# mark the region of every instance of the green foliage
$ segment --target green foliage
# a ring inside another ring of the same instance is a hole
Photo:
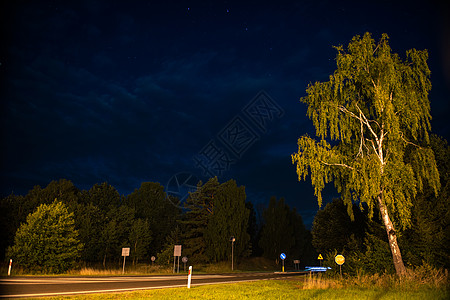
[[[124,206],[117,207],[113,207],[107,212],[103,229],[100,235],[100,242],[102,246],[101,254],[103,257],[103,266],[106,267],[106,263],[108,259],[120,258],[121,254],[121,248],[126,247],[131,247],[129,240],[130,230],[132,227],[134,220],[134,209]]]
[[[236,240],[234,244],[234,257],[249,256],[249,245],[250,237],[247,232],[247,228],[250,211],[246,207],[245,202],[246,198],[245,187],[238,187],[233,179],[222,184],[218,187],[214,196],[214,201],[213,212],[209,215],[206,229],[204,235],[206,246],[206,254],[210,261],[217,262],[225,260],[231,257],[231,246],[230,237],[234,236]]]
[[[247,231],[250,210],[246,208],[245,199],[246,201],[245,186],[238,187],[235,181],[231,180],[221,184],[216,177],[210,179],[204,184],[200,181],[195,192],[191,193],[186,202],[186,212],[181,223],[183,230],[185,253],[191,261],[204,263],[209,261],[216,262],[222,261],[231,257],[231,246],[230,237],[234,236],[236,240],[234,249],[236,258],[250,255],[250,237]]]
[[[338,254],[342,254],[346,257],[345,268],[345,273],[353,275],[362,272],[365,274],[392,272],[394,267],[390,253],[389,246],[387,242],[385,230],[377,218],[370,220],[366,212],[360,210],[357,205],[353,205],[353,210],[354,220],[352,221],[347,213],[347,209],[341,199],[336,199],[332,202],[327,204],[323,210],[319,210],[314,220],[312,232],[313,236],[313,244],[318,252],[324,253],[327,258],[325,260],[325,265],[338,270],[334,261],[334,257]],[[378,211],[374,214],[378,217]]]
[[[394,272],[394,267],[391,256],[390,249],[385,237],[379,234],[375,234],[367,232],[361,244],[361,240],[357,239],[353,234],[350,238],[349,243],[345,246],[343,251],[338,251],[339,253],[344,255],[346,260],[343,269],[347,275],[368,274],[381,274],[385,273],[390,274]],[[334,269],[337,269],[337,266],[333,258]],[[333,251],[327,252],[329,255]]]
[[[25,222],[27,217],[30,213],[34,212],[37,207],[42,204],[50,204],[56,198],[67,206],[69,211],[73,211],[74,207],[79,200],[81,195],[79,190],[75,187],[71,181],[64,179],[56,181],[52,181],[43,190],[40,186],[36,186],[24,196],[16,195],[12,194],[0,200],[0,208],[1,212],[0,225],[2,229],[0,233],[0,257],[3,257],[7,246],[13,244],[14,235],[20,225]]]
[[[334,261],[334,257],[338,254],[343,254],[346,259],[344,269],[346,274],[353,275],[361,273],[365,274],[386,273],[392,273],[394,269],[385,231],[377,218],[370,220],[365,211],[361,212],[357,206],[353,204],[353,212],[355,220],[351,221],[341,200],[335,200],[331,203],[327,204],[324,210],[319,211],[314,220],[313,227],[313,244],[319,252],[324,253],[326,258],[324,264],[326,266],[332,267],[335,271],[339,269]],[[377,217],[378,212],[374,213]]]
[[[173,258],[174,250],[174,246],[177,245],[182,245],[182,253],[184,253],[182,238],[182,232],[179,226],[176,226],[172,231],[166,238],[165,244],[164,245],[162,249],[158,254],[156,258],[156,262],[160,265],[166,266],[170,265]]]
[[[435,135],[430,135],[431,146],[435,155],[440,176],[442,190],[436,198],[431,187],[425,185],[422,193],[419,193],[415,200],[412,212],[413,222],[412,228],[404,232],[400,241],[406,250],[405,255],[407,262],[411,265],[420,265],[424,263],[437,267],[450,268],[450,167],[450,148],[447,141]]]
[[[197,186],[197,191],[190,193],[190,194],[186,201],[185,206],[187,210],[180,222],[183,231],[184,239],[184,245],[186,249],[186,255],[194,262],[198,261],[203,263],[208,261],[208,259],[205,252],[207,247],[204,236],[208,223],[209,218],[214,209],[214,198],[220,184],[216,176],[210,179],[204,184],[200,181]]]
[[[285,203],[283,198],[277,201],[276,197],[271,197],[268,208],[263,211],[264,224],[261,230],[261,237],[259,243],[264,252],[265,257],[276,260],[278,263],[279,255],[283,252],[291,259],[300,259],[304,253],[305,248],[304,245],[307,234],[301,217],[295,210],[291,210],[289,206]]]
[[[358,36],[354,37],[345,50],[342,46],[337,47],[337,69],[327,82],[317,82],[308,86],[306,96],[300,100],[308,105],[308,115],[314,124],[319,142],[305,135],[298,140],[299,151],[291,156],[300,180],[305,180],[306,176],[310,175],[320,207],[322,203],[321,192],[327,183],[332,181],[349,209],[352,201],[358,201],[368,204],[371,213],[378,197],[381,193],[389,211],[394,217],[395,222],[403,228],[411,226],[411,208],[417,192],[423,190],[423,183],[427,182],[435,194],[439,188],[439,177],[433,152],[425,146],[429,139],[430,121],[431,117],[428,96],[431,86],[429,78],[430,73],[426,61],[428,57],[427,51],[408,50],[404,61],[396,54],[392,53],[388,43],[388,37],[384,34],[377,45],[368,32],[362,38]],[[407,153],[415,158],[408,160],[404,159]],[[329,143],[326,138],[338,142]]]
[[[56,199],[66,205],[69,211],[73,211],[81,196],[81,194],[77,187],[69,180],[61,179],[57,181],[52,181],[43,189],[38,188],[35,195],[32,191],[29,195],[33,195],[35,199],[32,200],[37,206],[43,203],[47,204],[51,203],[52,199]]]
[[[130,232],[129,236],[129,240],[131,247],[131,256],[133,260],[133,264],[137,264],[139,259],[142,259],[146,257],[151,240],[151,233],[149,224],[147,220],[140,219],[136,219],[133,223]]]
[[[312,234],[312,244],[319,253],[324,253],[334,249],[342,251],[347,244],[354,228],[358,226],[353,226],[352,222],[347,212],[345,205],[341,199],[336,199],[332,202],[327,204],[324,209],[318,211],[313,221]]]
[[[345,269],[348,274],[354,274],[361,272],[368,274],[380,273],[393,271],[393,265],[389,257],[389,247],[386,240],[384,230],[378,220],[371,221],[353,205],[353,212],[356,221],[351,221],[342,200],[335,200],[317,213],[313,223],[313,244],[320,253],[333,253],[335,248],[340,253],[345,253],[346,258]],[[402,246],[405,260],[410,267],[417,266],[424,264],[436,267],[449,267],[450,225],[450,203],[448,199],[450,161],[450,148],[445,140],[435,135],[430,135],[431,146],[435,155],[441,181],[441,191],[436,198],[430,186],[424,185],[424,191],[416,196],[412,210],[412,227],[400,234],[400,245]]]
[[[352,266],[355,273],[359,270],[362,269],[369,273],[394,273],[394,266],[390,257],[390,251],[389,246],[386,240],[382,238],[378,235],[368,233],[364,241],[364,251],[359,252],[353,252],[349,257],[349,265]],[[361,265],[357,266],[356,261]]]
[[[164,191],[164,187],[158,183],[150,182],[143,182],[139,189],[135,189],[125,200],[126,205],[134,209],[136,213],[136,217],[143,219],[147,221],[152,232],[152,243],[147,246],[150,252],[156,253],[158,251],[162,248],[166,237],[176,226],[181,213],[180,209],[174,206],[171,202],[167,200],[166,195]]]
[[[13,244],[14,240],[14,236],[21,223],[22,223],[26,220],[26,216],[33,210],[26,206],[28,206],[24,196],[17,196],[12,194],[0,200],[0,228],[3,228],[0,231],[0,259],[5,258],[5,253],[7,246]]]
[[[369,217],[373,216],[374,207],[378,206],[387,233],[396,271],[400,275],[406,272],[398,244],[396,229],[404,230],[411,227],[413,201],[418,192],[422,192],[426,183],[436,196],[440,187],[439,175],[433,151],[428,147],[431,115],[428,94],[431,88],[430,73],[427,63],[428,55],[427,51],[407,50],[405,61],[391,51],[387,35],[383,34],[377,45],[368,32],[363,37],[355,36],[345,50],[342,46],[335,47],[338,52],[336,59],[337,68],[327,82],[317,82],[308,86],[307,95],[300,100],[308,105],[307,114],[314,124],[319,142],[305,135],[298,140],[298,152],[292,155],[292,161],[295,165],[299,180],[305,180],[309,174],[320,207],[322,203],[321,192],[327,183],[333,182],[352,216],[351,202],[366,203],[369,209]]]
[[[183,256],[188,256],[190,262],[195,262],[223,261],[229,259],[231,250],[230,236],[235,236],[234,252],[236,261],[251,254],[251,237],[256,244],[258,229],[255,212],[251,203],[246,201],[245,187],[237,185],[233,180],[220,184],[215,177],[204,184],[200,182],[197,191],[191,194],[187,201],[185,214],[181,216],[181,210],[173,205],[166,199],[163,187],[159,183],[146,182],[127,197],[121,196],[116,189],[107,183],[96,184],[88,190],[79,190],[68,180],[51,181],[45,189],[37,185],[25,196],[11,195],[0,200],[0,207],[3,214],[0,220],[3,230],[3,250],[14,243],[14,235],[21,224],[27,220],[27,216],[33,213],[40,204],[48,205],[52,204],[48,197],[58,197],[58,201],[62,202],[71,217],[76,238],[84,247],[78,249],[77,256],[85,266],[93,266],[103,262],[104,269],[121,265],[121,247],[131,247],[130,255],[134,263],[149,261],[150,256],[157,254],[157,264],[171,264],[173,257],[173,246],[179,244],[183,246]],[[300,233],[305,230],[300,216],[292,210],[289,215],[293,242],[291,251],[296,254],[302,252],[308,243]],[[49,268],[35,264],[38,271],[47,272]],[[13,251],[14,247],[10,247],[9,253],[16,255]],[[36,244],[40,244],[39,240],[42,236],[36,239]],[[61,272],[53,268],[51,272]]]
[[[84,262],[97,262],[102,260],[103,258],[101,254],[103,250],[102,239],[102,234],[104,229],[105,217],[104,213],[98,207],[91,203],[87,204],[78,204],[74,213],[76,217],[75,220],[75,227],[78,229],[80,241],[84,244],[84,248],[81,257]]]
[[[1,214],[0,223],[2,229],[0,236],[1,239],[0,244],[2,258],[7,245],[13,244],[14,235],[20,225],[25,222],[28,215],[36,210],[39,205],[52,203],[52,199],[56,198],[67,206],[69,211],[74,211],[75,207],[82,196],[79,190],[75,187],[71,181],[64,179],[56,181],[52,181],[43,190],[40,186],[36,186],[24,196],[11,195],[5,198],[0,201]]]
[[[248,233],[250,237],[249,246],[249,251],[251,251],[251,256],[257,257],[262,256],[262,251],[258,245],[259,237],[258,232],[259,234],[259,226],[256,215],[256,211],[252,202],[248,200],[245,204],[246,207],[249,211],[249,215],[247,227],[247,233]]]
[[[120,206],[121,202],[121,197],[119,193],[115,188],[108,184],[105,182],[101,184],[95,184],[88,192],[86,201],[98,207],[101,211],[106,211],[112,208]]]
[[[2,232],[5,238],[2,245],[2,257],[6,248],[14,243],[14,235],[21,223],[25,222],[27,215],[31,213],[41,204],[50,204],[49,196],[57,199],[65,204],[69,212],[73,213],[74,225],[79,234],[78,238],[84,247],[80,257],[85,264],[93,264],[102,262],[105,268],[107,263],[116,262],[120,259],[122,247],[132,247],[131,254],[134,262],[147,258],[148,253],[156,253],[161,250],[164,239],[176,225],[181,211],[172,205],[165,198],[162,185],[152,183],[143,183],[140,189],[134,191],[126,201],[115,188],[107,183],[95,184],[91,189],[80,191],[68,180],[63,179],[50,182],[48,186],[44,188],[36,186],[25,196],[11,195],[0,200],[0,207],[5,216],[1,218]],[[157,232],[156,236],[160,241],[158,246],[152,239],[152,233],[155,229]],[[131,207],[127,206],[127,202]]]
[[[26,223],[21,225],[17,231],[14,240],[14,245],[8,249],[8,256],[10,257],[21,266],[32,271],[56,273],[61,273],[71,268],[80,256],[83,246],[78,239],[78,233],[74,225],[73,213],[69,213],[67,207],[61,202],[55,201],[51,204],[41,204],[34,213],[28,215]]]

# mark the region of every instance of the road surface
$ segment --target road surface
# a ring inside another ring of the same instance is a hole
[[[0,278],[0,298],[35,297],[96,293],[108,293],[151,289],[155,289],[187,286],[187,275],[163,275],[159,276],[136,276],[104,277],[8,277],[4,277]],[[263,280],[286,277],[300,274],[303,272],[289,273],[266,273],[244,273],[222,274],[193,274],[192,279],[191,286],[248,281]]]

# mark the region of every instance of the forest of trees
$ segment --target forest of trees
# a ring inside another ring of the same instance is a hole
[[[256,213],[251,203],[246,200],[245,186],[238,186],[234,179],[221,184],[216,177],[204,183],[199,182],[196,191],[190,194],[183,209],[173,205],[174,199],[168,200],[163,186],[154,182],[145,182],[137,189],[127,196],[122,195],[112,186],[106,183],[96,184],[88,190],[80,190],[71,181],[64,179],[50,182],[46,188],[36,186],[25,195],[10,195],[0,200],[0,208],[2,212],[1,255],[5,259],[14,258],[15,264],[31,271],[48,272],[62,272],[77,266],[100,266],[104,268],[115,268],[120,266],[122,247],[129,247],[132,264],[145,263],[150,264],[150,256],[156,256],[158,265],[170,265],[173,258],[173,247],[177,244],[182,245],[183,256],[187,256],[192,263],[213,263],[230,260],[230,236],[236,237],[234,256],[237,261],[248,256],[261,254],[276,261],[281,250],[299,258],[313,252],[306,242],[310,236],[303,223],[301,216],[284,203],[284,199],[276,200],[273,196],[268,208],[264,209],[262,222],[256,221]],[[48,261],[59,261],[58,256],[62,249],[67,249],[65,262],[49,265]],[[286,220],[282,224],[276,220]],[[36,237],[42,240],[38,244]]]
[[[284,251],[290,259],[300,259],[303,265],[318,265],[317,256],[320,252],[325,259],[324,264],[333,267],[336,253],[344,254],[346,258],[345,269],[347,273],[366,272],[395,272],[388,243],[379,212],[375,209],[373,219],[369,215],[369,208],[363,203],[353,203],[350,215],[343,199],[335,199],[319,210],[315,216],[311,232],[306,229],[302,217],[281,198],[271,197],[267,206],[255,211],[253,204],[246,200],[245,186],[238,186],[234,179],[221,184],[216,177],[204,183],[199,182],[197,190],[189,195],[183,210],[173,204],[174,200],[168,200],[163,186],[154,182],[145,182],[126,197],[108,183],[96,184],[89,190],[80,190],[69,180],[52,181],[44,188],[36,186],[25,195],[10,195],[0,200],[2,231],[0,241],[1,256],[6,260],[14,258],[15,264],[31,271],[48,272],[63,272],[73,267],[90,266],[109,268],[121,267],[121,247],[130,247],[132,264],[150,263],[150,256],[156,256],[158,265],[170,266],[173,261],[173,246],[179,244],[183,246],[183,256],[188,256],[191,263],[213,263],[230,260],[230,236],[236,237],[235,256],[238,261],[250,256],[262,256],[279,263],[279,254]],[[450,148],[445,140],[432,134],[430,139],[440,175],[441,191],[437,197],[428,185],[416,196],[412,210],[412,226],[398,233],[406,267],[425,265],[450,268],[450,203],[449,199],[450,177]],[[54,242],[43,246],[42,239]]]
[[[249,256],[263,256],[277,262],[282,251],[290,258],[300,259],[303,265],[318,265],[317,256],[320,252],[325,259],[324,264],[333,267],[336,252],[346,256],[345,269],[346,273],[367,272],[395,272],[385,232],[378,211],[370,219],[367,205],[352,204],[352,220],[342,199],[335,199],[316,213],[311,232],[306,229],[302,217],[281,198],[271,197],[267,206],[259,211],[261,219],[257,220],[253,204],[246,199],[245,188],[232,180],[222,183],[213,177],[205,183],[199,182],[197,190],[190,195],[182,210],[166,198],[163,185],[153,182],[143,182],[140,188],[125,197],[108,183],[96,184],[89,190],[78,190],[70,180],[51,181],[46,188],[36,186],[25,195],[10,195],[0,200],[1,220],[1,256],[8,261],[13,256],[16,264],[31,271],[52,272],[62,272],[78,266],[94,266],[106,268],[121,267],[121,247],[130,247],[131,263],[150,263],[150,257],[154,255],[159,265],[170,266],[173,261],[173,245],[183,244],[183,256],[188,256],[191,263],[212,263],[230,260],[230,236],[236,237],[235,256],[238,261]],[[412,227],[399,233],[399,241],[406,265],[410,267],[424,264],[435,267],[450,268],[450,204],[449,199],[450,177],[450,148],[446,141],[433,134],[430,139],[437,163],[442,188],[437,198],[429,187],[425,186],[423,192],[416,196],[412,210]],[[43,235],[59,232],[53,245],[39,246]],[[52,253],[51,259],[42,259],[44,251]]]

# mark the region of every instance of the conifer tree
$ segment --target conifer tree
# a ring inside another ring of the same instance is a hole
[[[209,218],[214,213],[214,198],[220,185],[216,176],[210,179],[204,184],[200,181],[197,186],[197,190],[191,193],[187,199],[185,204],[186,212],[183,218],[180,222],[183,232],[183,237],[184,243],[183,248],[186,249],[184,253],[194,261],[200,261],[204,262],[208,260],[205,252],[206,250],[206,244],[204,235],[207,227]]]

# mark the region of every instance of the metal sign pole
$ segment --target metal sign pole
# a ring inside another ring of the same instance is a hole
[[[345,257],[344,256],[339,254],[339,256],[338,254],[335,258],[335,262],[340,266],[340,275],[342,279],[342,271],[341,267],[343,263],[344,265],[345,259]]]
[[[286,257],[285,253],[281,253],[280,256],[280,257],[282,260],[282,272],[284,272],[284,261],[286,258]]]

